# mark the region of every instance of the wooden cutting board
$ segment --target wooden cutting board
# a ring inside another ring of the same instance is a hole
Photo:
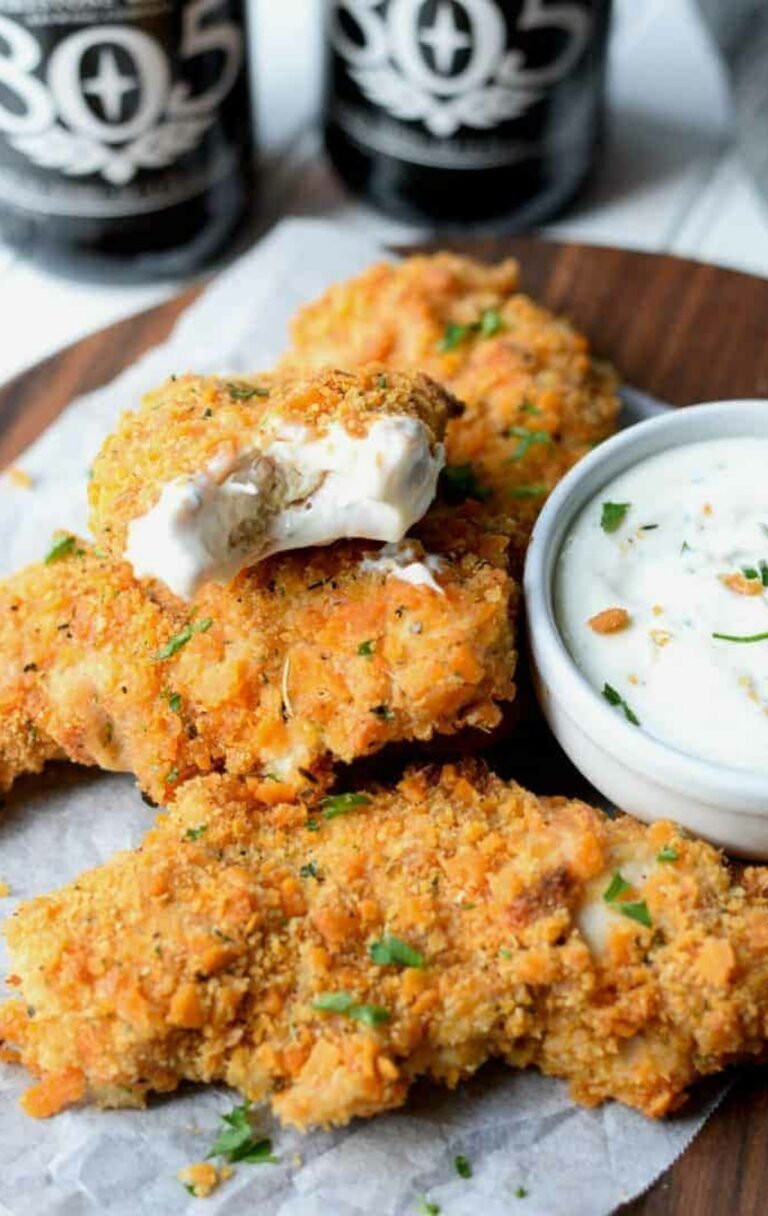
[[[676,405],[726,398],[768,396],[768,280],[665,256],[517,238],[454,243],[455,248],[491,259],[513,255],[521,261],[523,288],[553,309],[568,314],[590,337],[595,350],[615,363],[626,381]],[[752,1066],[742,1071],[729,1095],[684,1156],[647,1195],[622,1209],[622,1216],[764,1216],[768,1208],[768,1072]],[[0,467],[12,462],[73,398],[108,381],[151,346],[163,340],[200,289],[192,288],[166,303],[101,331],[32,367],[0,389]]]

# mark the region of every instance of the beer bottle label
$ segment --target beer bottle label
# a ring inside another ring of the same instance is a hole
[[[243,152],[250,128],[241,0],[0,0],[0,203],[33,213],[95,217],[133,216],[160,210],[199,195],[232,171]]]
[[[551,114],[547,112],[559,84],[577,76],[587,58],[597,14],[607,14],[608,0],[367,0],[331,0],[332,76],[328,117],[361,147],[418,165],[464,170],[505,165],[541,150],[547,127],[547,154],[552,155]],[[594,89],[569,90],[569,100],[557,115],[558,138],[567,146],[571,133],[583,130],[595,101]]]

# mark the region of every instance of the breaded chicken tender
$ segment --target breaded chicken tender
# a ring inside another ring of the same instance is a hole
[[[57,892],[27,902],[6,926],[18,996],[0,1014],[6,1049],[39,1079],[23,1100],[28,1113],[44,1117],[80,1099],[112,1106],[141,1104],[151,1091],[170,1092],[183,1080],[229,1083],[254,1102],[270,1102],[279,1119],[299,1127],[338,1125],[403,1104],[412,1080],[425,1074],[452,1087],[492,1056],[568,1079],[574,1099],[589,1106],[613,1097],[655,1117],[677,1108],[691,1082],[742,1057],[763,1055],[768,1033],[768,872],[733,873],[712,846],[687,839],[669,822],[646,827],[624,817],[612,820],[581,802],[537,797],[469,765],[409,772],[394,791],[356,791],[315,806],[261,804],[262,786],[220,775],[191,782],[134,853],[123,853]]]
[[[423,375],[371,367],[355,372],[327,371],[285,379],[269,375],[240,378],[186,376],[172,379],[144,399],[138,411],[125,413],[94,463],[89,489],[92,529],[98,543],[114,557],[127,557],[138,577],[159,578],[177,595],[188,599],[208,579],[227,582],[241,570],[274,553],[356,537],[397,543],[433,501],[444,458],[443,440],[448,416],[460,407],[448,393]]]
[[[134,577],[128,563],[116,562],[72,537],[60,539],[51,551],[56,560],[29,568],[0,585],[0,784],[6,789],[21,772],[39,770],[47,759],[62,758],[136,775],[142,788],[159,803],[190,777],[215,770],[262,776],[273,798],[324,777],[334,761],[350,761],[396,741],[422,739],[472,726],[491,730],[501,717],[500,704],[514,697],[516,584],[509,573],[505,524],[478,526],[454,512],[450,530],[425,521],[428,553],[417,538],[397,548],[349,542],[272,558],[241,574],[229,586],[207,583],[190,606],[169,596],[162,601]]]
[[[292,325],[292,347],[280,365],[286,371],[325,365],[355,367],[374,361],[390,367],[421,370],[444,385],[467,406],[463,413],[450,421],[447,432],[448,488],[456,495],[491,500],[495,510],[511,511],[530,527],[548,492],[579,458],[615,430],[619,409],[614,372],[591,356],[587,339],[572,326],[518,291],[518,264],[511,259],[492,266],[447,252],[375,265],[356,278],[332,287],[319,299],[299,311]]]

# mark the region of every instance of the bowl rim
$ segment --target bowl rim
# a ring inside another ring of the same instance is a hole
[[[527,552],[523,580],[528,633],[534,660],[549,691],[564,701],[568,712],[588,728],[592,725],[602,747],[633,768],[652,773],[655,780],[675,791],[684,786],[686,793],[714,807],[726,800],[740,813],[756,817],[768,816],[768,774],[705,760],[634,727],[608,705],[577,666],[566,645],[556,621],[553,599],[554,571],[564,539],[579,512],[612,478],[666,448],[739,435],[755,436],[755,422],[768,439],[768,399],[750,398],[700,403],[666,412],[621,430],[579,461],[555,487],[537,518]]]

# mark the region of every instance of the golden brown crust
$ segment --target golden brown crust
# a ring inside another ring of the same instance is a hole
[[[379,554],[379,545],[347,543],[275,557],[240,575],[229,587],[207,584],[190,605],[136,581],[127,563],[114,562],[79,542],[61,561],[29,568],[0,585],[0,776],[6,788],[20,772],[39,769],[46,759],[63,755],[77,762],[136,774],[142,787],[160,803],[186,778],[213,770],[270,774],[294,788],[306,784],[302,769],[322,780],[332,760],[350,761],[394,741],[421,739],[471,726],[492,729],[501,715],[497,704],[514,697],[515,642],[513,625],[519,591],[509,572],[504,521],[480,527],[456,515],[455,528],[427,526],[429,547],[443,561],[434,576],[442,591],[411,585],[364,561]],[[414,556],[424,553],[418,540],[413,540]]]
[[[89,488],[90,525],[98,544],[115,557],[124,555],[128,523],[144,515],[157,501],[164,486],[177,479],[202,474],[217,466],[230,467],[240,455],[267,446],[280,428],[298,425],[320,436],[331,422],[339,423],[353,435],[363,434],[375,419],[386,416],[407,416],[422,421],[433,444],[443,440],[448,417],[459,409],[457,401],[423,374],[400,373],[376,366],[353,372],[335,370],[279,376],[271,374],[232,377],[184,375],[170,380],[144,398],[138,410],[125,412],[94,462]]]
[[[375,265],[355,279],[336,285],[297,314],[292,327],[293,346],[280,365],[286,371],[326,365],[355,367],[373,360],[395,368],[417,368],[443,384],[467,406],[463,413],[449,423],[447,437],[448,462],[455,466],[472,465],[481,492],[489,492],[495,510],[510,511],[529,528],[550,489],[575,462],[615,429],[619,405],[614,372],[591,356],[587,339],[569,324],[517,291],[517,265],[510,261],[491,266],[451,254],[441,253]]]
[[[453,1086],[492,1056],[569,1078],[575,1099],[589,1105],[613,1097],[656,1117],[676,1107],[693,1080],[741,1056],[763,1054],[768,1026],[768,902],[761,871],[748,871],[743,885],[712,847],[686,839],[668,822],[647,828],[625,817],[612,821],[581,802],[536,797],[470,765],[410,772],[394,791],[373,790],[336,817],[316,806],[262,804],[262,787],[235,778],[213,777],[191,782],[134,853],[123,853],[60,891],[24,904],[7,929],[20,999],[6,1006],[0,1020],[9,1049],[41,1080],[25,1099],[28,1111],[43,1116],[83,1097],[110,1105],[142,1102],[147,1092],[172,1090],[182,1079],[228,1082],[256,1102],[268,1100],[282,1120],[300,1126],[339,1124],[401,1104],[413,1079],[424,1073]],[[645,906],[643,919],[634,919],[603,899],[614,873],[642,872],[625,897]],[[373,961],[369,947],[391,934],[423,956],[421,968]],[[321,1012],[314,1003],[332,993],[350,995],[353,1013]]]

